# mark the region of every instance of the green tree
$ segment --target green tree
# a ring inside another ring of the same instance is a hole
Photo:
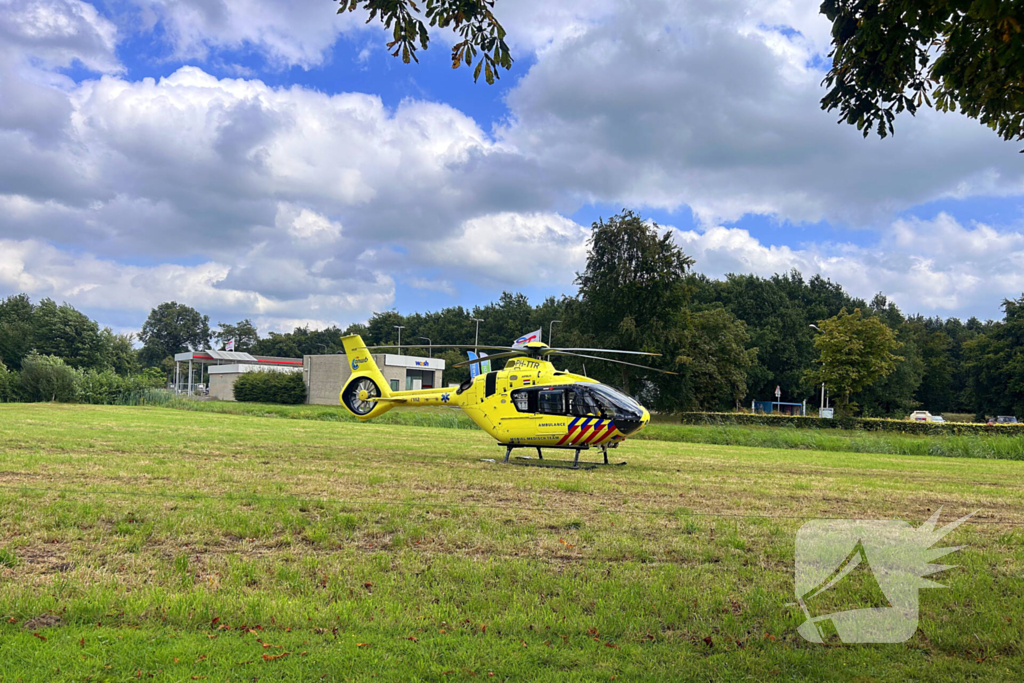
[[[864,302],[850,297],[841,286],[816,275],[806,281],[797,270],[787,273],[765,278],[754,275],[730,274],[723,280],[711,280],[703,276],[693,277],[695,304],[711,307],[721,305],[743,322],[750,337],[749,345],[758,349],[756,362],[747,373],[748,397],[765,400],[773,396],[774,387],[779,386],[785,396],[796,398],[812,398],[816,389],[808,383],[805,376],[814,361],[813,332],[809,325],[819,320],[835,316],[844,306],[849,309],[867,306]]]
[[[300,357],[299,342],[305,340],[300,340],[297,333],[303,328],[298,328],[292,333],[286,333],[270,332],[267,337],[260,339],[252,348],[251,353],[262,356],[293,358]]]
[[[258,331],[249,318],[232,325],[227,323],[219,323],[219,328],[215,334],[223,350],[228,341],[234,340],[234,350],[240,352],[250,352],[259,341]]]
[[[34,307],[26,293],[9,296],[0,302],[0,361],[10,368],[16,370],[20,368],[22,360],[32,348],[33,340],[33,315]]]
[[[688,303],[687,273],[694,261],[675,244],[669,232],[659,236],[657,225],[646,221],[632,211],[626,210],[606,221],[594,222],[588,244],[589,250],[585,272],[577,274],[578,306],[573,307],[573,327],[580,342],[608,349],[660,351],[673,359],[681,354],[679,331],[681,315]],[[630,367],[619,366],[620,386],[630,393]]]
[[[368,334],[368,328],[366,324],[362,323],[351,323],[343,332],[343,336],[356,335],[360,335],[365,339]]]
[[[374,313],[368,324],[368,334],[363,338],[367,345],[398,344],[398,331],[395,326],[403,326],[407,328],[402,331],[402,344],[420,343],[413,335],[415,331],[405,324],[407,320],[395,310]]]
[[[682,407],[689,410],[726,410],[739,407],[747,393],[746,377],[748,371],[757,360],[757,348],[747,348],[750,340],[745,324],[722,307],[690,314],[683,335],[684,354],[676,358],[685,379]]]
[[[1000,322],[983,329],[983,333],[964,344],[969,378],[975,401],[975,411],[979,416],[1014,415],[1024,416],[1024,296],[1018,299],[1003,301],[1004,319]]]
[[[473,74],[474,82],[483,74],[487,83],[492,84],[500,77],[499,68],[510,69],[513,61],[509,48],[505,40],[506,32],[493,13],[495,0],[421,0],[420,4],[414,0],[340,0],[339,13],[360,11],[368,14],[367,24],[378,18],[392,33],[392,39],[386,46],[394,57],[401,56],[404,63],[418,62],[417,49],[428,49],[430,37],[427,23],[432,30],[450,29],[461,38],[452,46],[452,69],[462,66],[471,67],[476,64]]]
[[[824,383],[838,399],[837,403],[842,413],[852,412],[851,396],[868,388],[877,381],[893,372],[897,365],[903,358],[893,353],[902,346],[892,329],[887,326],[876,316],[864,317],[858,307],[852,314],[843,309],[838,315],[818,323],[821,331],[814,340],[814,345],[818,352],[817,366],[808,372],[808,379],[815,384]]]
[[[894,117],[905,110],[913,114],[924,104],[942,111],[959,111],[996,131],[1004,140],[1024,139],[1024,3],[1020,0],[824,0],[820,10],[832,23],[832,66],[824,81],[829,90],[820,103],[826,111],[839,110],[840,120],[857,126],[867,137],[874,129],[881,138],[894,132]]]
[[[480,325],[481,344],[509,345],[520,336],[537,328],[532,326],[534,310],[526,296],[521,293],[503,292],[498,301],[482,307],[475,307],[471,317],[484,320]],[[475,340],[471,338],[457,343],[471,343]],[[471,325],[469,330],[475,331]]]
[[[102,368],[108,359],[105,357],[106,345],[97,323],[66,303],[59,306],[51,299],[45,298],[34,308],[32,321],[33,327],[33,349],[43,355],[55,356],[63,359],[70,366],[76,368]]]
[[[338,327],[333,326],[320,330],[311,330],[307,327],[296,328],[290,333],[283,333],[272,332],[265,338],[259,340],[251,347],[250,352],[257,355],[293,358],[300,358],[306,355],[333,354],[342,350],[341,338],[344,334]]]
[[[209,317],[186,305],[175,302],[164,302],[152,310],[143,326],[140,336],[143,346],[141,358],[145,366],[156,366],[169,356],[189,350],[201,350],[209,347],[210,343]]]
[[[945,323],[939,319],[926,319],[919,316],[914,318],[908,323],[913,332],[922,362],[922,380],[915,395],[916,402],[923,408],[937,414],[956,410],[956,393],[954,385],[954,375],[957,371],[957,360],[954,356],[954,342],[945,329]]]
[[[109,328],[105,328],[100,332],[104,350],[104,361],[101,367],[111,369],[119,375],[125,376],[137,374],[140,370],[139,353],[134,347],[134,334],[114,334]]]
[[[917,344],[917,337],[898,307],[879,292],[870,303],[870,314],[877,317],[888,327],[893,330],[900,345],[900,358],[891,372],[854,396],[853,400],[860,408],[863,415],[875,417],[904,417],[919,406],[915,394],[923,379],[924,367]]]

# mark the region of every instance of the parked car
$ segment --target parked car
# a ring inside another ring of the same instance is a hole
[[[929,422],[940,423],[946,423],[945,418],[940,415],[931,415],[928,419]]]
[[[932,421],[933,417],[928,411],[917,410],[911,413],[907,419],[913,421],[917,421],[921,422]]]
[[[999,424],[1018,424],[1018,419],[1014,416],[997,416],[997,417],[988,421],[988,425]]]

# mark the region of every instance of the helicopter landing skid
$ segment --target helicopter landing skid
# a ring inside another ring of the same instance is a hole
[[[545,460],[540,446],[533,446],[506,444],[499,444],[506,447],[506,454],[502,464],[514,464],[541,467],[572,469],[592,469],[605,466],[624,466],[627,462],[610,463],[608,459],[608,449],[604,446],[600,446],[603,456],[603,462],[583,462],[579,460],[581,451],[590,449],[567,446],[546,446],[546,448],[556,448],[566,450],[575,450],[574,461],[550,460]],[[511,455],[515,448],[535,448],[538,456],[537,461],[530,457],[518,456],[510,461]]]

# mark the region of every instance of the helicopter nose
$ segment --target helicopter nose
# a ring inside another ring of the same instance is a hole
[[[650,420],[650,415],[648,410],[644,408],[642,411],[629,419],[616,418],[615,422],[615,426],[619,432],[626,436],[630,436],[635,434],[646,426]]]

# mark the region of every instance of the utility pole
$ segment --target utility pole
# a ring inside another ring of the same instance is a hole
[[[432,343],[430,338],[424,337],[419,337],[420,340],[424,340],[428,341],[428,354],[431,359],[432,357]]]
[[[562,323],[562,320],[552,320],[549,324],[549,338],[548,345],[551,346],[553,345],[553,339],[552,328],[555,323]]]
[[[394,326],[398,331],[398,355],[402,355],[401,342],[401,332],[404,326],[396,325]]]

